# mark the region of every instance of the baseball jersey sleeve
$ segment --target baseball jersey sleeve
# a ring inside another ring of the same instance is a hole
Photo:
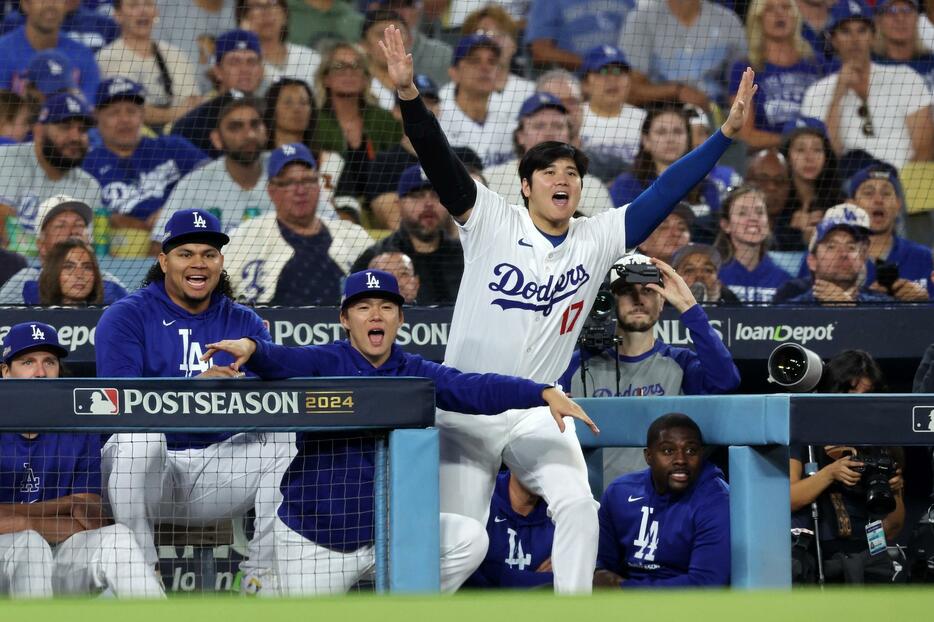
[[[445,410],[469,414],[479,414],[494,415],[510,409],[528,408],[545,405],[541,393],[550,386],[510,376],[490,373],[484,374],[459,372],[459,370],[422,359],[411,355],[410,360],[416,361],[416,375],[434,380],[438,407]]]
[[[503,226],[503,219],[513,217],[513,210],[502,196],[490,190],[478,182],[474,182],[476,187],[476,199],[468,220],[464,224],[457,223],[462,233],[461,238],[465,263],[471,261],[484,254],[496,238],[495,232]]]
[[[134,309],[127,305],[116,304],[110,307],[104,312],[98,323],[95,334],[95,347],[96,369],[97,377],[129,377],[134,378],[144,376],[145,345],[144,338],[143,319],[137,316]]]
[[[723,394],[735,390],[740,384],[740,375],[729,351],[713,329],[706,314],[699,305],[694,305],[682,314],[680,319],[688,329],[695,347],[695,353],[685,350],[686,360],[677,360],[684,370],[682,389],[685,395]]]
[[[333,375],[338,363],[338,358],[328,348],[319,346],[304,346],[298,347],[277,345],[269,338],[265,339],[259,339],[253,338],[256,343],[257,348],[247,364],[250,370],[263,379],[282,379],[296,377],[312,377]]]
[[[625,556],[620,549],[620,536],[616,528],[616,520],[614,516],[614,495],[620,494],[618,486],[611,485],[604,492],[598,512],[599,532],[598,550],[596,564],[596,568],[610,571],[622,576],[626,576],[626,569],[623,562]]]

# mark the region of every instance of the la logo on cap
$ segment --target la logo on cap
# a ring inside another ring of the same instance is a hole
[[[366,284],[369,289],[379,288],[380,286],[379,279],[374,275],[370,272],[367,272],[367,279]]]
[[[863,11],[861,11],[861,7],[858,2],[851,0],[849,3],[850,11],[853,13],[859,14]]]
[[[38,327],[34,324],[31,324],[32,332],[32,339],[38,341],[45,340],[45,336],[43,331]]]
[[[287,156],[291,156],[295,154],[296,152],[295,148],[291,145],[287,144],[283,146],[282,147],[282,153]]]
[[[60,64],[53,60],[48,60],[48,66],[49,70],[52,75],[59,75],[63,72],[63,68]]]
[[[194,218],[193,225],[196,228],[207,228],[206,222],[204,218],[199,214],[196,210],[193,214]]]
[[[236,44],[236,48],[240,50],[246,49],[247,47],[247,42],[245,41],[238,41]]]
[[[603,51],[604,55],[611,56],[609,55],[614,55],[616,51],[612,46],[606,45],[603,47]]]
[[[67,106],[70,112],[75,113],[81,113],[81,107],[79,103],[75,100],[71,98],[66,99]]]

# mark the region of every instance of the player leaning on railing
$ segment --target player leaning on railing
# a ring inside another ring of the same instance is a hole
[[[568,144],[548,140],[529,150],[518,164],[519,180],[526,207],[507,205],[506,200],[474,181],[452,151],[435,117],[425,107],[413,82],[413,57],[406,52],[400,31],[390,26],[380,44],[399,97],[405,131],[442,202],[459,225],[466,266],[455,308],[444,362],[464,371],[505,373],[553,383],[567,366],[583,323],[581,316],[591,307],[603,277],[627,247],[637,246],[670,212],[677,202],[711,170],[742,126],[756,88],[752,69],[746,69],[726,123],[710,139],[675,163],[629,205],[588,218],[574,219],[589,161],[581,151]],[[485,524],[496,474],[503,461],[530,489],[548,502],[556,528],[552,554],[556,592],[590,592],[598,540],[597,510],[590,491],[581,448],[572,427],[564,432],[542,423],[551,414],[540,408],[487,418],[467,417],[441,410],[436,418],[441,437],[441,510],[466,515]]]

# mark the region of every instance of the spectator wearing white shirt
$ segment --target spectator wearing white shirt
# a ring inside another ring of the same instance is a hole
[[[282,77],[299,79],[309,84],[313,83],[315,74],[321,62],[321,57],[318,52],[306,46],[287,42],[289,13],[286,0],[237,0],[236,17],[240,28],[254,32],[259,39],[264,69],[264,79],[268,85]]]

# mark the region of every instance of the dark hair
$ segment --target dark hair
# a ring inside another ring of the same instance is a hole
[[[140,286],[142,288],[146,287],[150,284],[160,282],[164,283],[165,279],[165,274],[162,269],[160,264],[157,260],[147,272]],[[234,300],[234,294],[232,284],[226,270],[223,270],[220,275],[220,279],[217,287],[215,291],[228,298]]]
[[[684,109],[681,105],[670,102],[654,102],[646,106],[646,115],[640,131],[640,145],[632,166],[632,173],[643,188],[648,188],[658,176],[653,156],[647,151],[642,140],[648,135],[655,119],[664,114],[674,114],[682,120],[686,132],[687,144],[686,149],[682,156],[691,150],[690,138],[691,134],[688,118]],[[697,185],[683,199],[691,204],[700,202],[700,191],[706,181],[702,181]]]
[[[647,432],[646,441],[646,447],[650,447],[660,441],[661,433],[670,429],[679,428],[685,429],[693,431],[696,435],[700,444],[703,445],[703,436],[699,427],[693,419],[686,415],[681,413],[668,413],[654,420],[650,425]]]
[[[730,190],[722,203],[719,217],[721,221],[729,221],[731,209],[736,202],[745,195],[754,193],[760,195],[764,202],[766,198],[764,191],[755,186],[744,184]],[[734,255],[734,248],[729,235],[720,227],[717,232],[713,245],[720,254],[723,265],[731,261]],[[760,244],[759,253],[759,260],[763,258],[772,244],[772,236],[771,234]]]
[[[842,191],[842,181],[840,177],[837,157],[828,138],[822,134],[806,131],[799,131],[782,144],[780,152],[787,163],[789,178],[793,181],[794,173],[789,153],[791,144],[801,135],[810,134],[820,137],[823,147],[825,159],[824,165],[820,173],[814,182],[815,192],[815,198],[811,205],[811,211],[818,210],[825,210],[844,201],[846,197]],[[799,202],[794,183],[791,183],[786,205],[792,205]]]
[[[287,1],[285,0],[276,0],[276,4],[285,12],[285,18],[283,27],[280,33],[280,42],[285,42],[288,37],[289,31],[289,20],[290,16]],[[235,22],[239,27],[246,18],[247,14],[250,10],[248,6],[248,0],[237,0],[235,8]],[[114,3],[116,9],[116,0]]]
[[[19,113],[27,104],[26,100],[16,93],[6,90],[0,88],[0,122],[10,122],[14,120]]]
[[[276,123],[276,110],[278,99],[284,89],[291,86],[300,86],[305,90],[309,99],[310,113],[309,121],[303,133],[301,141],[305,146],[311,148],[314,134],[317,124],[317,111],[313,92],[310,86],[303,80],[292,78],[282,77],[275,81],[268,89],[265,97],[264,120],[268,134],[267,150],[272,150],[278,147],[275,143]]]
[[[87,304],[103,304],[103,280],[97,259],[93,248],[86,242],[79,238],[69,238],[54,245],[44,260],[41,272],[38,278],[39,294],[39,302],[43,305],[57,305],[64,304],[64,297],[61,287],[61,281],[60,277],[64,260],[71,250],[77,248],[85,251],[90,258],[93,265],[94,283],[91,291],[83,302]]]
[[[825,363],[817,392],[822,393],[849,393],[859,379],[864,377],[870,380],[873,392],[881,392],[886,389],[883,375],[881,369],[870,354],[862,350],[844,350]]]
[[[526,179],[531,186],[533,173],[551,166],[557,160],[566,158],[574,161],[582,180],[586,175],[589,165],[589,158],[584,152],[567,143],[555,141],[545,141],[528,150],[519,162],[518,173],[520,180]],[[528,198],[523,195],[524,204],[528,208]]]
[[[260,118],[264,119],[263,101],[256,97],[248,95],[242,96],[235,96],[227,93],[218,103],[219,104],[217,118],[217,124],[214,129],[218,129],[223,121],[230,113],[239,108],[246,107],[254,109]]]

